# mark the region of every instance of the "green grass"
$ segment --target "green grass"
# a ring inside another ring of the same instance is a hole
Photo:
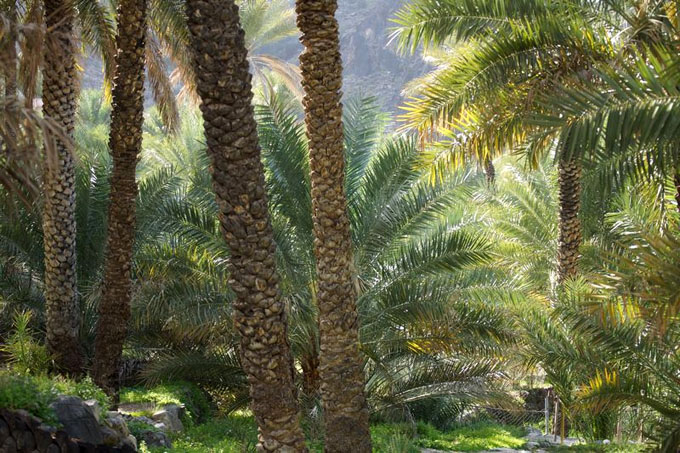
[[[242,415],[232,415],[228,417],[214,418],[203,424],[189,428],[184,432],[173,438],[173,453],[241,453],[245,451],[254,451],[257,440],[257,427],[253,417]],[[167,450],[163,448],[147,448],[139,451],[154,453],[160,453]]]
[[[507,426],[486,422],[482,422],[468,426],[454,429],[443,433],[429,424],[418,423],[418,436],[417,445],[423,447],[444,450],[451,450],[463,452],[470,452],[500,448],[521,448],[527,441],[523,438],[527,432],[522,428],[511,426]]]
[[[419,423],[417,429],[407,424],[377,424],[370,427],[375,453],[418,453],[420,447],[467,452],[503,447],[518,448],[524,445],[524,429],[486,423],[480,423],[467,427],[445,432],[440,431],[428,424]],[[190,427],[184,432],[173,437],[173,453],[238,453],[254,451],[257,440],[257,428],[252,415],[241,414],[212,419],[201,425]],[[323,443],[319,440],[308,440],[308,446],[311,452],[319,453],[323,452]],[[144,448],[142,452],[157,453],[165,452],[163,448]],[[612,449],[611,453],[619,453]]]
[[[190,383],[182,382],[174,382],[172,383],[161,384],[151,388],[138,387],[121,389],[120,400],[121,404],[130,403],[142,403],[147,402],[152,403],[157,407],[172,404],[180,405],[184,403],[187,414],[185,420],[192,424],[199,422],[208,418],[212,412],[212,408],[205,394],[196,386]],[[141,415],[148,415],[145,412]]]

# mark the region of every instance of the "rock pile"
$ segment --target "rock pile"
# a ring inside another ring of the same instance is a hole
[[[85,440],[72,437],[65,430],[58,430],[44,424],[40,420],[24,411],[11,411],[0,409],[0,452],[7,453],[122,453],[131,453],[137,451],[133,446],[125,444],[119,447],[94,444]]]

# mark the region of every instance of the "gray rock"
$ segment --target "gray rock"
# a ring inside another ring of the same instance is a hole
[[[172,444],[168,436],[164,432],[154,431],[145,431],[140,434],[140,440],[138,441],[145,442],[147,446],[152,447],[161,447],[172,448]]]
[[[136,451],[138,450],[138,446],[137,439],[131,434],[125,438],[122,442],[122,445],[127,445]]]
[[[124,438],[122,437],[120,433],[113,429],[106,426],[103,426],[101,429],[103,439],[103,443],[108,446],[113,447],[119,445]]]
[[[89,407],[80,398],[69,396],[61,396],[49,406],[54,410],[58,421],[62,425],[64,430],[70,437],[80,439],[91,444],[98,445],[103,443],[103,437],[98,422]]]
[[[113,413],[112,415],[107,416],[105,423],[107,426],[115,431],[119,434],[119,437],[124,438],[131,434],[126,422],[122,415],[117,413]]]
[[[167,430],[175,432],[183,431],[184,427],[181,421],[181,417],[184,412],[184,408],[175,404],[163,406],[163,408],[153,414],[152,419],[165,425]]]
[[[97,421],[99,423],[101,423],[101,412],[102,412],[101,408],[99,404],[96,400],[92,399],[84,401],[84,403],[90,410]]]

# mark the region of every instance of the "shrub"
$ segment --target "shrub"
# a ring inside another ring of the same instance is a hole
[[[47,373],[51,360],[46,347],[35,339],[34,332],[30,327],[30,323],[32,318],[32,312],[28,311],[18,311],[14,313],[12,324],[13,332],[7,340],[6,344],[0,346],[0,350],[7,356],[8,362],[13,370],[18,373],[25,374],[33,374],[38,375]]]
[[[72,380],[61,377],[52,378],[46,375],[33,376],[6,371],[0,371],[0,407],[13,410],[22,409],[50,424],[56,423],[53,411],[48,407],[60,395],[75,396],[84,400],[91,399],[97,400],[104,411],[108,410],[110,403],[105,393],[95,385],[91,379],[87,378],[77,382]]]
[[[35,378],[27,375],[22,375],[6,372],[0,372],[0,408],[4,408],[12,410],[23,409],[47,423],[52,424],[57,423],[54,414],[49,405],[57,396],[55,389],[50,386],[46,388],[39,386]]]

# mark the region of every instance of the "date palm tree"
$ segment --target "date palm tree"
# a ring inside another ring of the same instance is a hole
[[[288,337],[287,310],[282,298],[279,280],[275,264],[275,241],[269,216],[263,169],[253,109],[249,68],[243,30],[240,25],[238,7],[234,1],[205,0],[189,0],[186,5],[198,94],[201,100],[208,154],[212,161],[213,184],[219,208],[222,231],[230,251],[229,264],[231,286],[236,295],[233,307],[235,325],[241,336],[241,364],[248,378],[252,401],[251,406],[258,424],[260,441],[258,448],[264,451],[306,451],[293,378],[293,365]]]
[[[82,373],[83,362],[82,349],[78,342],[79,316],[76,280],[75,168],[72,152],[63,138],[56,138],[54,157],[46,160],[43,182],[45,192],[43,219],[45,258],[45,282],[47,345],[50,352],[54,355],[56,368],[63,372],[76,375]],[[77,91],[76,44],[74,40],[75,12],[71,2],[59,0],[45,0],[44,5],[45,22],[47,34],[43,71],[43,113],[45,117],[54,120],[67,138],[73,138],[77,101]]]
[[[136,173],[137,162],[141,150],[144,107],[144,77],[146,18],[146,0],[123,0],[118,3],[117,26],[117,51],[114,81],[109,145],[113,159],[113,168],[110,180],[111,189],[108,221],[107,254],[102,295],[99,305],[99,317],[93,369],[92,373],[97,384],[111,394],[116,395],[118,370],[130,315],[130,306],[132,286],[131,273],[135,232],[135,209],[137,192]]]
[[[338,22],[335,17],[337,1],[296,0],[297,23],[302,35],[301,40],[305,48],[300,58],[305,96],[303,100],[309,145],[314,243],[318,284],[317,302],[319,310],[320,356],[319,367],[325,426],[325,452],[351,451],[364,453],[372,451],[369,427],[369,413],[364,393],[364,376],[359,346],[359,331],[357,307],[358,292],[345,190],[345,164],[341,99],[342,75]]]

